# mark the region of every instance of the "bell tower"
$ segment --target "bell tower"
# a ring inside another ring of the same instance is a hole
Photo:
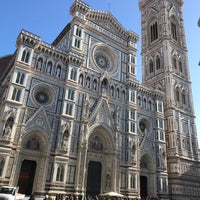
[[[197,191],[198,180],[200,182],[200,177],[197,178],[195,174],[193,174],[192,170],[196,170],[200,173],[198,170],[199,164],[198,144],[194,111],[191,85],[189,69],[183,16],[182,12],[183,0],[140,0],[139,5],[141,13],[142,43],[142,83],[146,86],[163,91],[165,94],[164,110],[165,114],[165,127],[167,151],[167,158],[169,178],[169,193],[172,197],[172,199],[187,199],[191,198],[188,192],[183,190],[192,190]]]

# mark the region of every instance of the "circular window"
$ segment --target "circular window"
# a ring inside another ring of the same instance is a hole
[[[109,62],[110,64],[109,60],[106,55],[101,52],[97,52],[99,53],[96,53],[94,57],[97,64],[100,68],[104,69],[108,69],[109,67]]]
[[[37,91],[35,95],[35,98],[37,102],[41,104],[45,104],[49,101],[49,97],[47,93],[45,92],[47,91],[44,91],[40,90],[42,91]]]
[[[117,57],[114,53],[109,47],[104,45],[105,44],[98,44],[94,46],[92,52],[93,50],[92,57],[93,55],[93,60],[94,64],[102,71],[105,71],[111,74],[117,72],[118,68]]]
[[[36,103],[43,106],[47,106],[51,104],[52,103],[54,98],[52,97],[56,96],[52,94],[54,94],[51,88],[47,85],[38,85],[34,87],[33,92],[33,98]]]

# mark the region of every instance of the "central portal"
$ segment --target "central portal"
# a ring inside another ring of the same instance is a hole
[[[32,190],[35,174],[36,166],[36,162],[34,161],[28,160],[24,160],[22,163],[22,164],[19,177],[18,184],[19,188],[19,192],[24,194],[26,195],[30,195],[32,194]]]
[[[89,196],[87,195],[95,197],[95,195],[96,195],[100,194],[101,186],[101,176],[102,166],[100,162],[90,161],[88,167],[87,184],[86,195]]]
[[[147,177],[145,176],[140,176],[140,194],[142,199],[146,199],[148,195],[147,181]]]

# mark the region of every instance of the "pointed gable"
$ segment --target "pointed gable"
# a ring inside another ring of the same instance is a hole
[[[113,129],[115,128],[114,125],[113,119],[110,111],[109,106],[106,100],[107,99],[101,98],[100,98],[97,104],[96,103],[96,107],[93,110],[93,111],[90,116],[90,121],[89,126],[91,126],[95,123],[93,122],[105,124]]]
[[[90,10],[90,12],[88,12],[86,16],[87,20],[89,20],[96,24],[96,25],[100,26],[110,32],[116,35],[127,39],[128,35],[127,36],[127,31],[125,29],[111,13],[103,11]]]
[[[52,137],[51,136],[51,132],[52,133],[51,127],[48,120],[47,115],[44,108],[42,106],[27,122],[25,132],[30,132],[36,130],[40,130],[44,133],[45,133],[48,138]]]

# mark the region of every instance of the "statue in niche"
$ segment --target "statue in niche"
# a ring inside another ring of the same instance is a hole
[[[102,82],[102,86],[101,84],[102,89],[102,93],[105,94],[107,93],[107,82],[105,78]]]
[[[6,126],[3,132],[3,136],[5,136],[9,137],[11,134],[12,129],[10,125],[9,125],[7,126]]]
[[[67,130],[66,128],[63,133],[61,145],[62,147],[67,148],[68,146],[69,132],[68,128]]]
[[[161,167],[165,168],[165,152],[164,148],[161,148],[161,153],[160,151],[161,155]]]
[[[79,78],[79,84],[82,85],[83,85],[83,75],[81,74]]]
[[[84,107],[84,118],[88,118],[89,112],[90,103],[89,100],[89,95],[87,94],[85,98],[84,105],[83,109]]]
[[[110,187],[110,185],[111,179],[110,181],[111,178],[109,174],[107,174],[106,177],[106,187]]]
[[[97,83],[96,78],[93,82],[93,87],[95,91],[97,88]]]
[[[135,142],[132,142],[131,147],[131,157],[133,162],[135,162],[136,146]]]
[[[119,129],[120,123],[120,110],[121,110],[119,106],[117,106],[115,112],[116,119],[116,123],[117,129]]]
[[[136,143],[132,144],[131,150],[132,154],[135,154],[136,148],[135,144]]]
[[[56,71],[56,77],[59,78],[61,73],[61,67],[62,66],[58,65]]]
[[[69,132],[70,134],[70,130],[69,123],[66,123],[65,127],[63,128],[62,135],[61,143],[61,147],[66,149],[68,146],[69,134],[70,136]]]
[[[39,58],[37,64],[37,69],[39,70],[43,69],[42,68],[43,61],[42,58]]]
[[[8,137],[12,136],[11,135],[12,129],[14,122],[14,118],[13,117],[9,117],[6,122],[5,127],[3,132],[3,136]]]
[[[46,72],[49,74],[51,74],[52,66],[52,62],[48,62],[47,68]]]

